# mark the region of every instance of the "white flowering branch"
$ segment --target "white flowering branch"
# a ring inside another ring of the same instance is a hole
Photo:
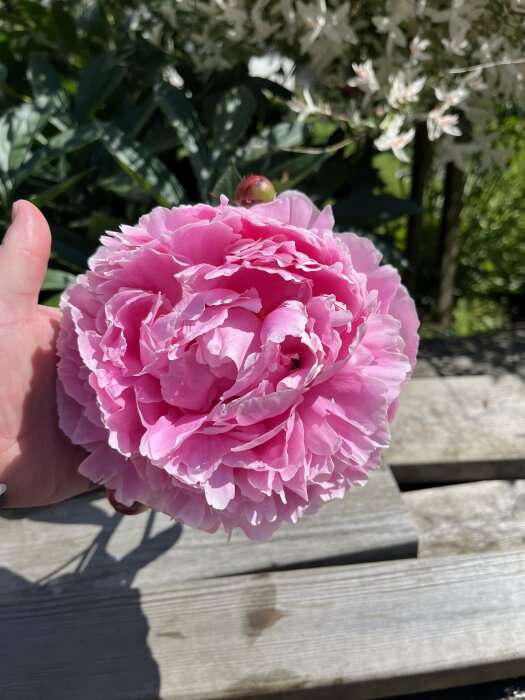
[[[377,148],[392,151],[402,160],[408,159],[406,148],[411,145],[416,125],[426,121],[430,137],[437,142],[437,158],[447,163],[452,157],[457,164],[476,151],[484,153],[483,163],[502,162],[503,155],[488,142],[488,127],[501,100],[518,99],[523,95],[525,78],[525,0],[467,0],[440,4],[426,0],[284,0],[177,0],[157,0],[130,11],[130,30],[142,27],[143,35],[177,57],[185,56],[204,77],[213,71],[231,68],[240,62],[248,64],[251,74],[279,81],[296,94],[289,106],[303,120],[312,114],[322,115],[347,125],[354,134],[366,131],[374,137]],[[473,128],[469,142],[457,145],[459,112]]]

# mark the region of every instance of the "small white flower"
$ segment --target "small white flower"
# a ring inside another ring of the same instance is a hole
[[[254,34],[253,39],[256,43],[261,43],[265,41],[274,34],[278,27],[278,24],[271,24],[263,15],[267,8],[269,0],[256,0],[256,1],[251,9],[250,15],[253,27]]]
[[[429,56],[425,53],[426,49],[430,46],[431,41],[427,39],[423,39],[418,36],[415,36],[410,45],[410,51],[412,58],[416,61],[421,61],[428,60]]]
[[[496,34],[489,38],[485,37],[479,41],[479,47],[477,51],[474,51],[473,56],[482,63],[494,60],[504,44],[505,38]]]
[[[469,91],[461,85],[455,89],[449,90],[442,85],[435,88],[435,97],[447,107],[459,105],[467,99],[469,95]]]
[[[250,76],[268,79],[280,84],[292,91],[295,89],[295,75],[294,77],[295,64],[291,59],[276,53],[272,53],[261,56],[252,56],[248,62],[248,71]]]
[[[391,24],[390,18],[385,16],[374,16],[372,20],[376,28],[379,33],[386,33],[389,31]]]
[[[295,98],[288,103],[290,109],[298,114],[298,122],[301,123],[311,114],[316,114],[320,112],[320,108],[315,104],[309,89],[306,85],[303,89],[303,101]]]
[[[478,69],[471,71],[467,73],[462,81],[463,86],[471,91],[475,92],[479,92],[487,88],[486,84],[482,78],[483,68],[478,68]]]
[[[403,149],[414,139],[415,129],[411,128],[405,132],[400,131],[404,121],[402,116],[398,115],[394,117],[388,118],[381,123],[381,128],[384,129],[382,135],[375,139],[374,143],[378,150],[383,151],[391,150],[398,159],[403,162],[409,162],[409,158]]]
[[[451,39],[442,39],[441,41],[446,50],[450,53],[454,55],[461,56],[465,56],[465,52],[469,47],[469,42],[465,38],[460,35],[456,35]]]
[[[379,33],[386,34],[388,35],[386,50],[387,55],[391,55],[393,52],[395,47],[406,47],[407,41],[404,33],[398,25],[402,18],[394,15],[391,16],[378,16],[372,17],[372,21]]]
[[[342,5],[332,12],[328,19],[324,32],[324,36],[332,43],[344,45],[349,43],[354,44],[358,44],[358,39],[353,28],[349,25],[350,17],[350,4],[346,0]]]
[[[427,124],[428,136],[430,141],[435,141],[444,133],[454,136],[460,136],[462,133],[458,126],[459,116],[456,114],[447,114],[442,107],[438,107],[430,112],[427,117]]]
[[[449,21],[451,13],[451,9],[441,10],[436,10],[432,8],[427,7],[425,12],[426,14],[434,24],[440,24]]]
[[[459,56],[464,56],[470,44],[466,37],[472,25],[471,19],[468,20],[455,12],[451,17],[449,23],[449,37],[440,40],[449,53]],[[473,0],[469,0],[470,11],[475,10],[474,4]],[[482,12],[481,7],[477,11]]]
[[[306,26],[307,30],[302,37],[300,43],[300,49],[302,54],[307,53],[323,30],[327,20],[327,13],[326,0],[317,0],[316,5],[312,6],[306,4],[300,1],[297,4],[298,10],[298,14]]]
[[[419,95],[425,84],[427,78],[421,77],[411,82],[407,82],[407,76],[401,71],[397,73],[392,81],[392,85],[387,99],[390,105],[396,109],[404,105],[417,102],[419,99]]]
[[[173,86],[180,89],[184,86],[184,81],[182,77],[173,65],[164,67],[162,75],[164,80]]]
[[[371,60],[369,59],[362,64],[352,63],[352,67],[356,76],[348,81],[348,85],[352,87],[357,87],[369,94],[373,94],[379,90],[379,84],[377,80]]]

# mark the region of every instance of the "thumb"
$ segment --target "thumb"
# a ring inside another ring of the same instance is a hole
[[[12,214],[12,222],[5,235],[0,250],[0,300],[5,308],[17,314],[30,312],[36,306],[40,289],[46,273],[51,247],[51,235],[46,219],[38,209],[28,201],[20,200],[13,205]]]

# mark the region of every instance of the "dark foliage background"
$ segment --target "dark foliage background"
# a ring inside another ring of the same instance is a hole
[[[216,202],[221,192],[230,197],[242,176],[256,172],[271,178],[278,190],[300,187],[320,206],[332,202],[339,229],[355,229],[372,236],[388,260],[405,272],[406,222],[420,208],[408,198],[409,186],[393,156],[376,153],[365,136],[352,137],[350,127],[318,115],[301,120],[289,108],[290,93],[278,83],[250,76],[245,65],[201,79],[193,70],[183,32],[170,33],[169,42],[145,40],[143,26],[134,26],[131,10],[140,3],[115,0],[56,0],[45,3],[35,0],[15,0],[0,6],[0,230],[9,224],[11,203],[20,198],[30,199],[44,211],[54,234],[52,266],[43,288],[43,299],[53,305],[74,274],[84,270],[102,232],[133,222],[156,204],[167,206],[202,201]],[[503,181],[499,173],[481,175],[473,164],[468,177],[463,230],[463,244],[454,327],[455,332],[468,333],[504,325],[524,293],[525,263],[522,174],[525,163],[522,141],[523,119],[503,108],[502,135],[517,153]],[[435,312],[439,250],[436,237],[441,178],[434,175],[425,204],[425,232],[420,244],[422,273],[415,294],[422,313],[431,321]],[[185,83],[183,89],[170,82],[174,67]]]

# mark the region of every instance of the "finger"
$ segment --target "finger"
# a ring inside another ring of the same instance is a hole
[[[101,487],[78,473],[78,466],[87,455],[83,448],[71,444],[64,435],[63,442],[57,450],[58,454],[55,460],[38,464],[37,458],[32,453],[24,455],[19,445],[12,447],[13,456],[4,468],[0,470],[0,483],[4,485],[4,493],[0,503],[0,508],[23,508],[44,506],[63,501],[83,493]],[[64,464],[69,465],[65,469]]]
[[[3,307],[18,315],[27,313],[36,308],[39,292],[46,273],[51,247],[51,235],[46,219],[38,209],[28,201],[20,200],[13,205],[11,225],[7,231],[0,249],[0,297]]]

